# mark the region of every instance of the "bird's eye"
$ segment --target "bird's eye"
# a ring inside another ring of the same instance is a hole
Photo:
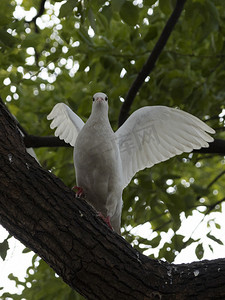
[[[106,101],[108,101],[108,97],[106,95],[105,100]]]
[[[93,96],[93,101],[95,101],[95,98]]]

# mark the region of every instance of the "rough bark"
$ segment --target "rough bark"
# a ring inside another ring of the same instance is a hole
[[[176,265],[157,260],[150,259],[135,250],[121,237],[111,231],[97,215],[93,208],[88,205],[84,200],[75,198],[75,194],[59,179],[49,172],[42,169],[26,151],[21,136],[18,131],[14,120],[1,102],[0,107],[0,223],[13,235],[28,247],[35,251],[40,256],[62,277],[65,282],[89,299],[141,299],[145,300],[152,299],[225,299],[225,259],[198,262],[187,264]]]

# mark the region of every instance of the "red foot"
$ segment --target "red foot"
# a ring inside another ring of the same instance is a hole
[[[110,222],[110,217],[109,216],[105,217],[103,215],[101,212],[98,212],[98,216],[108,225],[111,230],[113,230],[112,226]]]
[[[76,197],[81,198],[79,197],[84,197],[84,195],[85,195],[82,187],[75,186],[71,189],[76,190],[77,190],[76,195]]]

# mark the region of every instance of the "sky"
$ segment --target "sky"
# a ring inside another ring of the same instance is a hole
[[[22,253],[25,246],[13,237],[9,239],[9,243],[10,249],[7,254],[6,259],[3,261],[0,257],[0,287],[4,287],[4,289],[0,291],[0,297],[3,292],[18,293],[23,290],[21,286],[16,287],[15,282],[8,279],[8,275],[12,273],[13,275],[19,277],[22,281],[25,277],[27,268],[31,265],[32,258],[33,256],[33,252],[27,253]],[[8,232],[4,228],[0,226],[0,244],[8,236]]]

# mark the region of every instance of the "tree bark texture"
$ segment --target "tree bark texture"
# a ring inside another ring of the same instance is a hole
[[[177,265],[157,260],[150,259],[133,249],[122,237],[111,231],[97,215],[94,209],[83,200],[75,198],[74,192],[64,185],[62,181],[48,171],[42,169],[38,164],[26,151],[22,138],[12,117],[0,101],[0,223],[13,235],[25,245],[34,251],[47,262],[64,281],[88,299],[122,299],[148,300],[153,299],[225,299],[225,259],[206,261]]]

